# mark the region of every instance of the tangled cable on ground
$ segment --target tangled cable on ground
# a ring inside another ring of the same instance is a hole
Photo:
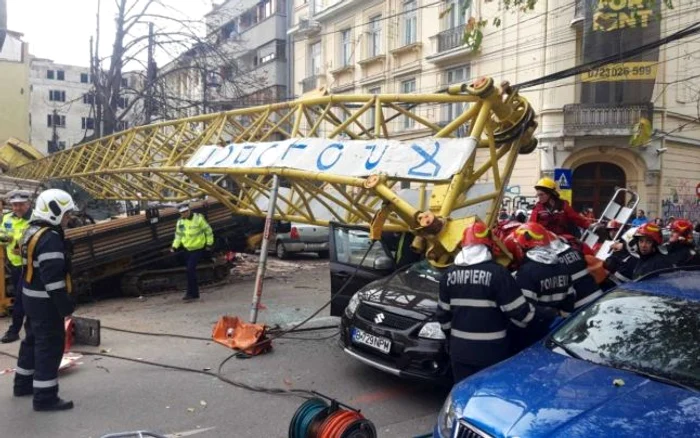
[[[97,356],[169,369],[214,377],[223,382],[235,387],[249,391],[274,395],[292,396],[310,399],[316,397],[320,397],[330,400],[334,399],[319,392],[306,389],[294,389],[258,386],[236,381],[224,376],[223,371],[224,365],[231,359],[235,357],[250,357],[241,352],[235,352],[224,359],[219,365],[216,372],[162,363],[105,353],[86,351],[73,350],[74,353],[81,354],[85,356]],[[273,333],[271,337],[252,346],[251,348],[266,342],[283,337],[297,330],[316,316],[344,291],[354,278],[376,242],[372,242],[358,265],[341,287],[325,304],[313,312],[310,316],[286,330],[281,330]],[[150,336],[169,337],[197,340],[212,341],[208,338],[166,333],[143,332],[112,327],[103,326],[104,329],[126,333]],[[288,339],[311,340],[318,340],[327,339],[333,336],[319,338],[288,337]],[[0,351],[0,355],[17,359],[16,355]],[[338,328],[334,326],[327,326],[320,329]],[[308,331],[313,329],[305,329],[302,331]],[[334,332],[333,337],[338,334]],[[348,406],[352,410],[354,409]]]

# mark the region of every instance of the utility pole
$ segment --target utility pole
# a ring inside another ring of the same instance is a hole
[[[95,118],[94,134],[96,139],[102,137],[102,95],[100,87],[101,71],[99,57],[100,31],[100,22],[101,0],[98,0],[97,6],[96,23],[96,33],[94,55],[91,64],[93,69],[92,82],[94,90]]]
[[[60,151],[58,143],[59,139],[57,128],[58,120],[59,119],[58,115],[58,111],[54,108],[53,110],[52,117],[52,143],[54,147],[54,152]]]
[[[146,87],[145,117],[146,119],[146,124],[151,124],[154,111],[154,92],[156,72],[156,67],[154,57],[155,44],[154,31],[154,24],[149,22],[148,51]]]

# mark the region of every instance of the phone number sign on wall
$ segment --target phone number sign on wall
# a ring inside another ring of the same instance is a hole
[[[185,166],[189,168],[287,168],[315,172],[324,172],[348,176],[365,177],[371,174],[382,173],[392,177],[416,180],[435,181],[447,180],[460,171],[468,159],[476,150],[477,140],[473,138],[450,139],[438,138],[429,138],[410,141],[404,141],[384,139],[368,140],[339,140],[316,138],[305,138],[301,139],[290,139],[277,142],[243,143],[235,143],[224,146],[201,146],[188,161]]]

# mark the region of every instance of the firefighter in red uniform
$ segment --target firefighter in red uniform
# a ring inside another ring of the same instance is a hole
[[[698,254],[693,235],[693,226],[691,222],[685,219],[677,219],[670,223],[669,228],[671,232],[671,236],[666,246],[668,256],[674,265],[679,266],[700,266],[700,254]]]
[[[530,218],[530,222],[535,222],[540,224],[550,231],[558,235],[569,235],[574,234],[574,227],[588,228],[592,222],[588,219],[579,214],[571,207],[567,201],[561,199],[558,194],[554,180],[545,177],[540,179],[535,186],[538,201],[532,211]]]

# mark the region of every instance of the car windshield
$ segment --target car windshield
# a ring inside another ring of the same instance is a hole
[[[653,375],[695,388],[700,388],[700,302],[672,297],[618,290],[608,294],[593,305],[574,316],[552,335],[553,344],[558,344],[572,355],[595,363]]]
[[[439,290],[439,283],[442,273],[425,260],[413,264],[393,276],[389,283],[392,286],[432,294],[437,297]]]
[[[439,283],[440,279],[442,275],[441,271],[432,265],[426,260],[422,260],[422,261],[412,264],[409,268],[405,270],[405,274],[413,276],[417,276],[436,283]]]

